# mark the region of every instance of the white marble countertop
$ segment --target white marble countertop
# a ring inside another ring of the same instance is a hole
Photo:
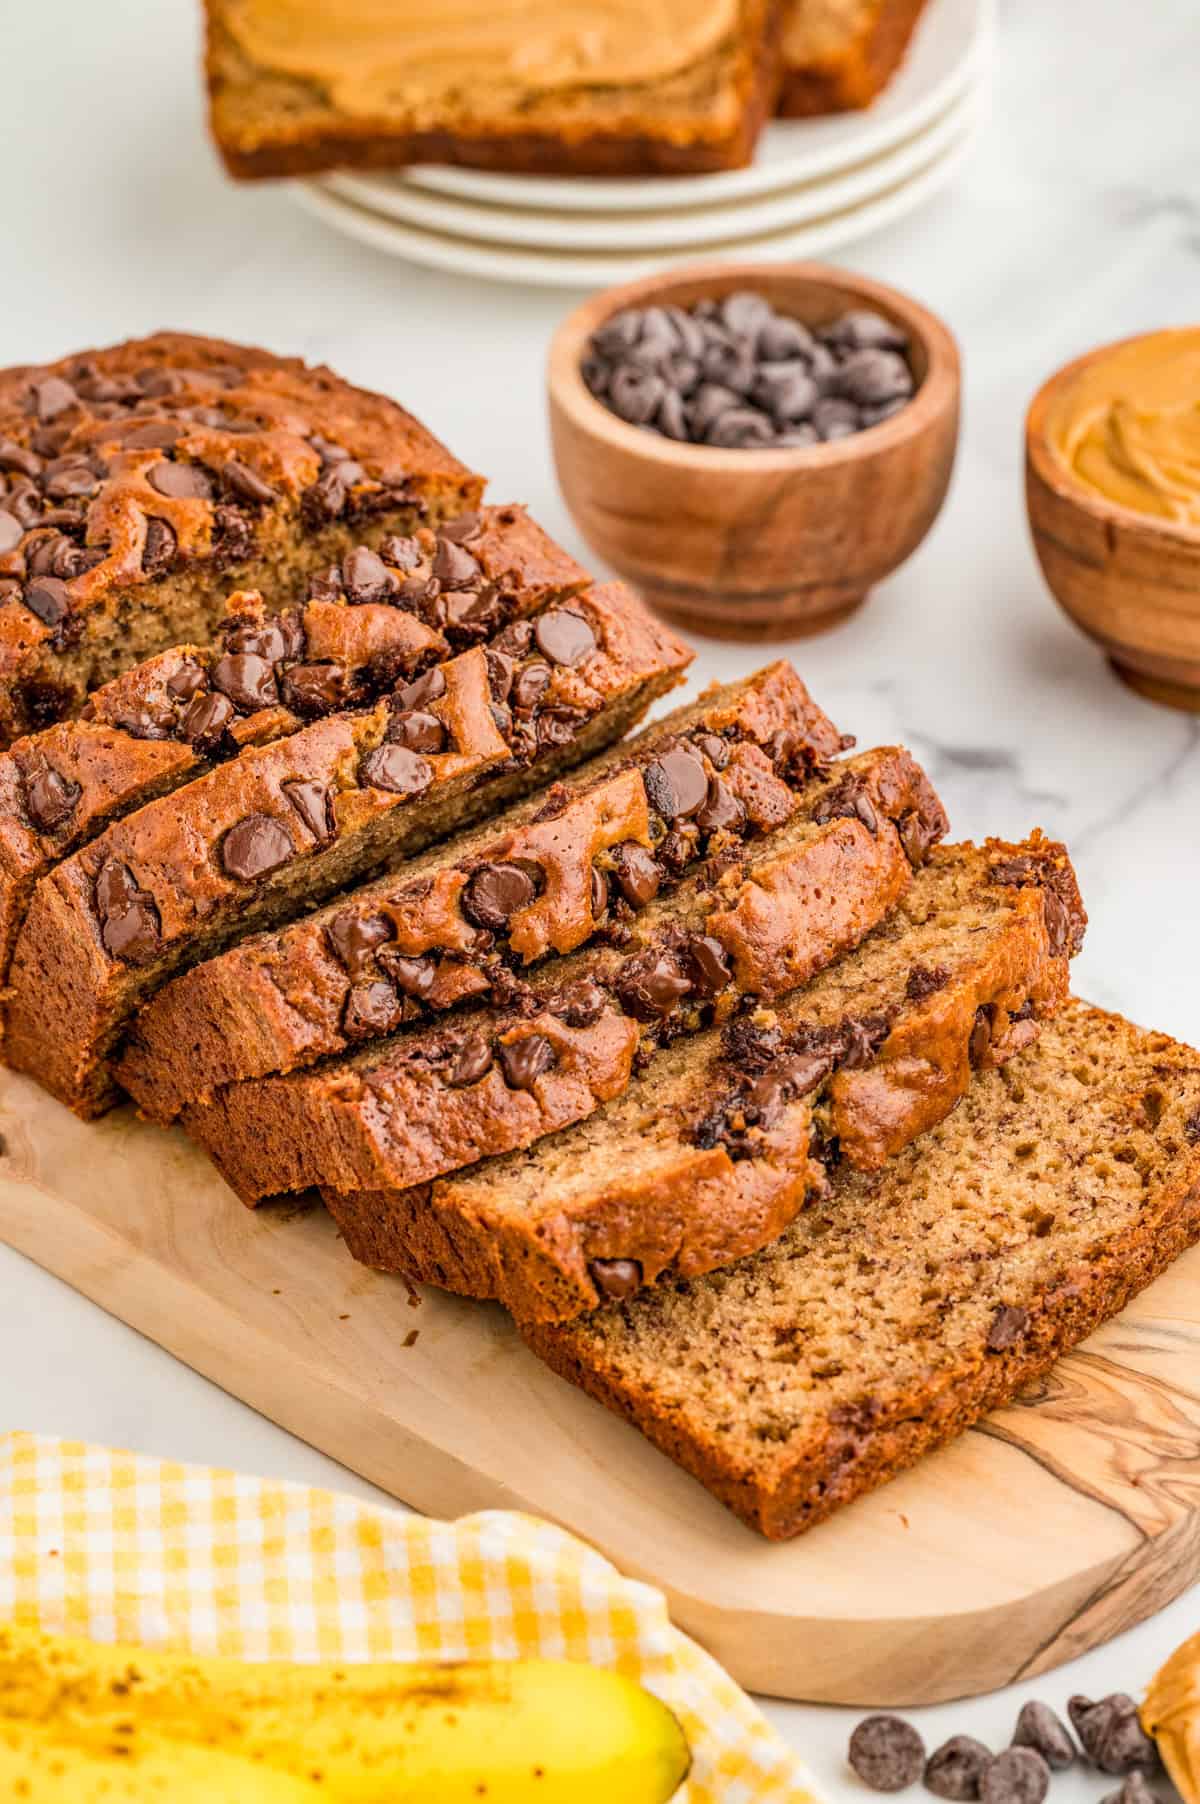
[[[961,836],[1046,829],[1070,842],[1093,919],[1076,977],[1083,994],[1187,1038],[1200,1037],[1200,966],[1193,950],[1200,879],[1200,723],[1133,698],[1057,612],[1040,582],[1026,534],[1021,485],[1021,413],[1038,380],[1067,357],[1109,337],[1196,319],[1200,289],[1200,193],[1197,188],[1196,89],[1200,36],[1195,0],[1062,0],[1002,2],[995,99],[990,125],[951,189],[904,226],[853,247],[843,261],[910,290],[947,318],[961,338],[966,364],[964,438],[950,503],[924,548],[853,623],[794,652],[816,696],[864,744],[904,740],[928,765]],[[492,473],[495,498],[523,500],[550,530],[583,553],[556,492],[544,428],[541,365],[548,334],[573,297],[427,274],[338,239],[300,213],[281,188],[237,189],[224,181],[202,133],[192,0],[40,0],[6,8],[0,363],[37,360],[166,325],[210,332],[328,361],[352,379],[397,394],[474,466]],[[23,1427],[365,1491],[367,1487],[218,1391],[21,1259],[0,1248],[0,1428]],[[917,1716],[931,1744],[958,1728],[1004,1745],[1021,1697],[1137,1688],[1200,1616],[1195,1592],[1138,1630],[1037,1685]],[[771,1705],[780,1727],[809,1754],[830,1796],[863,1795],[841,1762],[852,1713]],[[701,645],[696,676],[729,676],[760,662],[752,650]],[[1055,1804],[1099,1797],[1113,1785],[1082,1777],[1056,1782]]]

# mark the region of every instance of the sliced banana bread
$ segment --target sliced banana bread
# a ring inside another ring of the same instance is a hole
[[[799,1217],[778,1241],[742,1262],[698,1280],[679,1279],[565,1325],[526,1325],[529,1344],[555,1369],[632,1422],[749,1524],[775,1540],[796,1535],[885,1481],[1011,1398],[1122,1306],[1200,1236],[1200,1052],[1079,1003],[1071,1003],[1020,1057],[978,1076],[954,1114],[876,1174],[839,1167],[827,1196]]]
[[[1022,846],[954,847],[935,852],[883,925],[804,988],[656,1055],[623,1093],[585,1121],[529,1148],[418,1187],[324,1195],[351,1252],[364,1261],[474,1296],[497,1297],[519,1316],[541,1321],[574,1316],[608,1297],[627,1297],[664,1275],[696,1276],[753,1251],[778,1235],[842,1162],[874,1170],[947,1113],[966,1091],[972,1070],[1001,1063],[1030,1041],[1067,996],[1069,957],[1082,933],[1083,907],[1061,848],[1039,839]],[[1046,877],[1047,889],[997,882],[1014,859]]]
[[[0,744],[78,712],[87,694],[142,658],[181,642],[208,642],[230,588],[258,588],[272,598],[293,596],[306,576],[356,545],[452,519],[478,506],[484,486],[410,415],[393,402],[350,386],[325,369],[212,339],[168,332],[46,365],[0,371]]]
[[[230,173],[243,178],[299,174],[345,165],[392,167],[428,161],[510,170],[573,174],[671,173],[725,168],[748,162],[778,87],[777,13],[769,0],[662,0],[654,8],[578,3],[569,15],[546,0],[489,13],[395,0],[385,12],[304,0],[266,6],[259,0],[207,0],[207,64],[213,134]]]
[[[12,961],[5,1057],[87,1117],[118,1099],[109,1064],[133,1012],[170,974],[252,930],[295,914],[395,854],[420,847],[492,809],[621,735],[655,697],[674,685],[692,655],[625,590],[611,584],[540,616],[537,653],[491,666],[480,646],[427,673],[367,711],[331,715],[272,745],[249,748],[172,796],[149,803],[61,863],[36,888]]]
[[[782,35],[783,79],[778,111],[787,116],[820,115],[868,106],[892,77],[902,59],[927,0],[784,0]]]
[[[271,615],[257,592],[235,592],[213,646],[178,645],[127,670],[90,695],[79,717],[18,740],[0,756],[0,987],[5,982],[14,942],[38,878],[117,819],[246,747],[286,736],[309,719],[374,701],[381,693],[460,649],[487,639],[511,648],[526,617],[578,593],[588,583],[586,572],[517,508],[503,506],[464,516],[440,530],[384,538],[378,553],[362,545],[312,580],[306,604]]]
[[[683,878],[675,892],[647,900],[616,936],[549,964],[526,985],[512,984],[508,1007],[471,1011],[445,1027],[409,1031],[363,1052],[289,1075],[229,1086],[208,1104],[185,1109],[182,1120],[245,1202],[323,1182],[344,1192],[383,1187],[399,1191],[486,1156],[514,1150],[585,1117],[626,1086],[633,1057],[730,1016],[742,995],[773,995],[797,985],[858,940],[885,915],[910,880],[909,859],[882,802],[864,823],[869,779],[903,817],[912,854],[919,857],[946,827],[940,804],[907,753],[891,750],[858,759],[853,781],[843,773],[814,784],[791,821],[768,838]],[[602,1036],[612,1062],[602,1066],[594,1051]],[[913,831],[914,797],[920,806],[921,831]]]
[[[498,818],[270,935],[255,936],[174,979],[141,1011],[121,1060],[119,1079],[145,1113],[164,1121],[233,1081],[287,1071],[473,998],[507,997],[513,972],[551,952],[567,954],[602,931],[625,943],[638,913],[704,859],[732,857],[742,842],[786,822],[810,779],[843,744],[790,666],[780,663],[679,708],[557,785]],[[924,790],[914,796],[910,834],[929,833],[927,821],[915,822],[918,803],[940,825]],[[893,778],[892,814],[899,813],[906,770]],[[849,907],[862,887],[846,884]]]

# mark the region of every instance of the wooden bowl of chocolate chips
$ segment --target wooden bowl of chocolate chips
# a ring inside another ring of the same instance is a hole
[[[692,631],[748,641],[789,638],[825,629],[848,616],[923,541],[945,498],[958,440],[960,361],[952,334],[935,316],[899,292],[856,275],[818,264],[713,264],[689,267],[604,291],[566,318],[551,344],[548,375],[551,432],[558,477],[568,507],[589,546],[663,614]]]

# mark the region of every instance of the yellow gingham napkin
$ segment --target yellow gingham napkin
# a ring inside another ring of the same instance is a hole
[[[808,1773],[728,1675],[670,1622],[660,1593],[621,1576],[605,1559],[565,1532],[519,1513],[483,1512],[452,1524],[381,1509],[335,1493],[24,1434],[0,1435],[0,1619],[82,1637],[244,1657],[331,1661],[540,1657],[579,1660],[613,1667],[641,1681],[674,1711],[692,1748],[693,1767],[678,1804],[814,1804]]]

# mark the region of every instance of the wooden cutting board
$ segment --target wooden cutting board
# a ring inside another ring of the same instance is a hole
[[[88,1127],[20,1078],[0,1077],[0,1237],[244,1401],[410,1505],[443,1517],[499,1505],[554,1518],[668,1594],[674,1615],[749,1688],[791,1698],[872,1706],[912,1705],[979,1693],[1048,1669],[1104,1641],[1168,1602],[1200,1572],[1200,1248],[1015,1405],[801,1540],[778,1547],[762,1542],[629,1428],[552,1375],[527,1352],[502,1312],[388,1279],[352,1264],[321,1207],[246,1212],[181,1134],[150,1129],[125,1110]]]

